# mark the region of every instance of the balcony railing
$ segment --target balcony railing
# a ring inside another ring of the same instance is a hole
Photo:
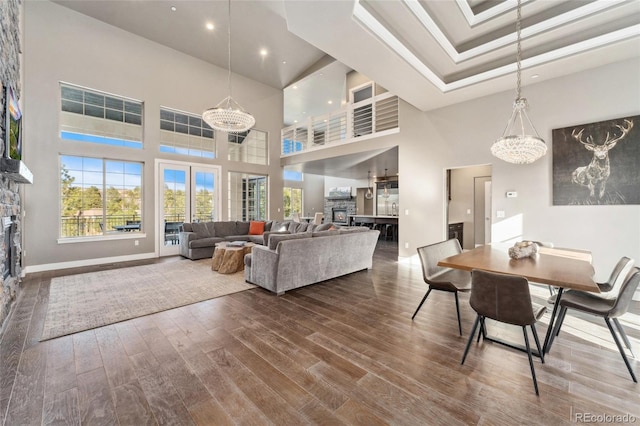
[[[354,104],[350,104],[337,111],[322,116],[312,117],[305,123],[300,123],[282,129],[281,133],[282,149],[281,153],[283,156],[302,152],[313,149],[352,141],[362,137],[379,135],[390,130],[398,128],[398,97],[389,93],[385,93]]]
[[[104,217],[101,215],[97,216],[65,216],[61,217],[61,238],[67,238],[93,236],[116,234],[122,232],[138,232],[143,231],[140,216],[138,215],[111,215]],[[165,223],[180,223],[184,222],[184,215],[174,214],[166,214],[164,217]]]

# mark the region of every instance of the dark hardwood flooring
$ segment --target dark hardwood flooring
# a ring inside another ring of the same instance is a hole
[[[434,291],[413,322],[410,318],[426,289],[419,264],[397,261],[397,245],[381,241],[376,251],[373,269],[288,292],[279,298],[259,288],[39,343],[47,306],[49,284],[52,276],[96,270],[105,266],[27,275],[19,299],[3,332],[0,348],[0,415],[5,425],[71,424],[94,425],[269,424],[456,425],[572,424],[582,412],[597,415],[628,415],[640,423],[640,386],[633,383],[603,321],[587,316],[569,316],[544,365],[534,358],[541,396],[534,395],[527,355],[489,342],[474,343],[464,366],[459,363],[475,316],[465,295],[460,296],[464,337],[458,336],[453,295]],[[636,351],[640,353],[640,304],[634,301],[631,311],[621,319]],[[490,332],[522,343],[521,331],[490,323]],[[547,287],[531,285],[534,298],[543,304],[548,295]],[[542,337],[546,331],[547,313],[537,329]],[[631,359],[637,375],[639,362]],[[187,261],[171,258],[156,261]]]

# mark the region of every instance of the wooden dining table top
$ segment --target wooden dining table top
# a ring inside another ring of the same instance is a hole
[[[564,288],[599,293],[600,291],[594,280],[594,269],[591,263],[592,257],[590,252],[581,250],[540,247],[538,253],[531,257],[519,259],[511,259],[508,254],[509,245],[501,244],[481,246],[466,252],[442,259],[437,264],[441,266],[470,271],[476,269],[499,273],[523,276],[531,281]]]

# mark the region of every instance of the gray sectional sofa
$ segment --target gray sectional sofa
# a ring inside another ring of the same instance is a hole
[[[286,291],[372,267],[373,255],[380,231],[362,227],[352,227],[333,230],[287,234],[269,234],[264,245],[254,247],[251,254],[245,255],[245,280],[281,295]]]
[[[213,222],[183,223],[179,233],[180,254],[184,257],[194,260],[211,257],[216,243],[227,241],[249,241],[261,245],[265,243],[270,233],[281,233],[292,234],[327,229],[334,225],[329,223],[316,226],[312,224],[292,222],[265,221],[264,233],[260,235],[249,235],[250,222],[240,221],[217,221]]]

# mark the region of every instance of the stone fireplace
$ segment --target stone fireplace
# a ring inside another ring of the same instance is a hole
[[[349,198],[336,198],[326,197],[324,201],[324,211],[325,223],[329,220],[334,223],[342,225],[348,225],[348,215],[356,215],[356,201],[353,197]]]
[[[338,224],[342,224],[346,225],[348,222],[348,209],[346,208],[338,208],[334,207],[333,209],[332,207],[332,222]]]
[[[4,241],[0,246],[0,256],[3,260],[2,280],[0,284],[0,329],[2,328],[19,291],[19,287],[21,271],[21,200],[20,185],[6,173],[0,173],[0,215],[3,219],[3,226],[0,226],[0,241]],[[0,1],[0,50],[2,58],[0,62],[0,132],[0,141],[5,141],[5,104],[4,87],[11,86],[18,99],[21,95],[20,72],[20,1]],[[0,157],[4,157],[4,143],[0,143]]]

